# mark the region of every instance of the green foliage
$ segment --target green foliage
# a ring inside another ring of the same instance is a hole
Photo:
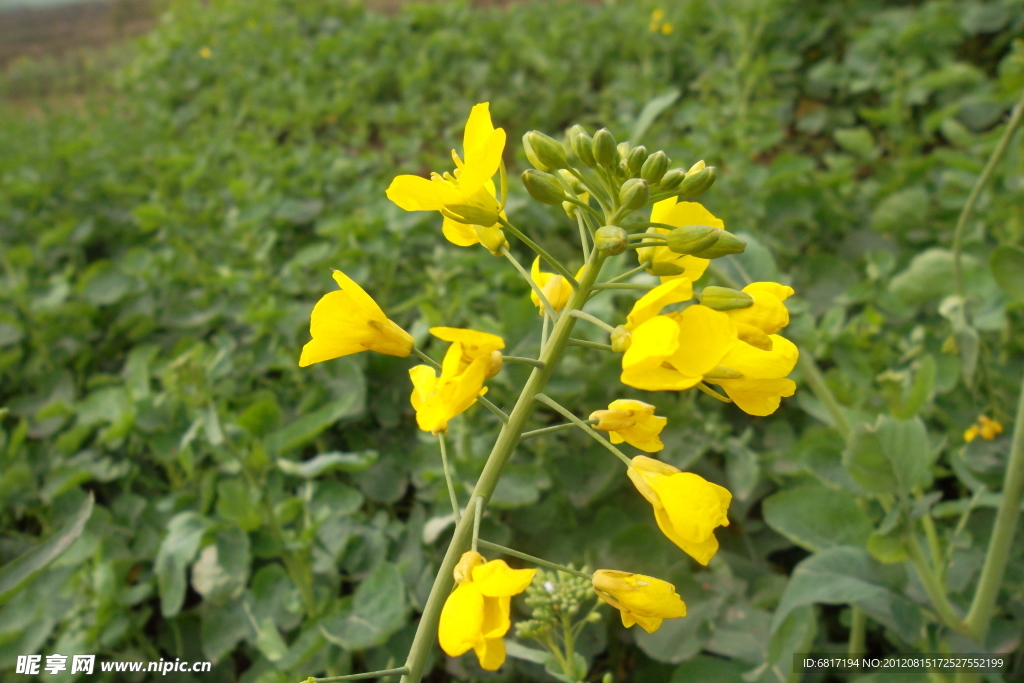
[[[512,141],[533,128],[557,138],[576,121],[667,152],[683,168],[702,158],[719,169],[716,185],[700,200],[748,243],[744,253],[717,261],[721,286],[774,278],[794,285],[789,332],[819,362],[854,436],[845,444],[835,417],[805,382],[772,418],[751,418],[704,395],[624,393],[613,354],[574,348],[545,390],[582,416],[626,394],[653,403],[669,420],[661,459],[729,487],[736,494],[719,556],[704,571],[664,540],[618,462],[576,431],[546,434],[520,445],[483,524],[482,537],[546,558],[655,575],[675,583],[690,612],[650,636],[607,619],[599,639],[577,649],[617,681],[775,681],[788,676],[792,652],[845,648],[846,628],[829,605],[859,605],[869,616],[873,647],[928,650],[950,630],[937,623],[907,556],[908,535],[934,517],[942,556],[938,573],[960,615],[973,595],[1009,450],[1009,435],[963,448],[962,431],[984,412],[1009,430],[1024,363],[1020,284],[1024,213],[1024,165],[1019,136],[983,194],[965,234],[966,303],[955,298],[951,230],[1024,85],[1024,8],[1019,1],[830,4],[798,0],[691,0],[665,7],[672,34],[649,31],[650,3],[541,3],[483,10],[460,4],[413,4],[388,17],[342,1],[176,3],[157,29],[133,48],[126,65],[79,100],[61,96],[0,108],[0,405],[1,563],[44,555],[0,610],[0,667],[12,677],[17,654],[76,648],[136,660],[176,657],[217,662],[204,681],[285,682],[400,665],[451,530],[451,513],[435,440],[418,434],[409,402],[408,361],[369,354],[298,369],[313,302],[334,287],[329,269],[343,268],[425,347],[432,324],[472,327],[504,335],[510,354],[528,355],[541,325],[526,287],[501,259],[444,242],[436,214],[402,213],[382,193],[394,174],[445,167],[471,105],[485,100]],[[499,428],[491,413],[477,407],[453,423],[450,439],[457,492],[465,501]],[[559,258],[571,253],[576,232],[559,207],[537,208],[513,182],[509,215]],[[1017,533],[991,646],[1017,646],[1024,626],[1024,545]],[[509,365],[488,384],[493,402],[508,406],[529,369]],[[636,293],[619,290],[598,296],[587,310],[617,325]],[[77,541],[48,552],[92,494],[97,504]],[[525,657],[508,661],[505,680],[546,675]],[[22,88],[36,68],[24,64],[4,78]],[[518,149],[505,158],[512,174],[529,166]],[[464,661],[446,665],[454,678],[473,675]],[[605,344],[602,331],[579,328],[578,335]],[[635,266],[628,251],[614,263],[623,272]]]

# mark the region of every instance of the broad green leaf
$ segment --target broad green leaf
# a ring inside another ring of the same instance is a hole
[[[912,418],[930,398],[935,385],[937,373],[937,365],[932,355],[925,355],[920,362],[909,391],[902,405],[895,416],[902,419]]]
[[[247,582],[250,564],[249,541],[248,535],[238,527],[230,527],[217,533],[216,542],[203,548],[191,571],[191,582],[194,589],[207,600],[218,603],[224,603],[240,594]]]
[[[853,431],[843,457],[843,464],[853,477],[865,490],[875,493],[899,493],[905,496],[915,489],[926,486],[931,482],[931,465],[935,456],[929,443],[924,424],[919,418],[900,420],[881,415],[874,426],[861,423]]]
[[[1002,290],[1011,300],[1019,302],[1024,300],[1024,249],[1004,245],[997,248],[992,254],[990,263],[996,280]]]
[[[777,492],[762,501],[765,523],[800,546],[812,552],[840,545],[860,545],[866,541],[872,530],[870,521],[851,493],[841,489],[831,489],[816,485],[807,485]]]
[[[308,479],[312,479],[331,471],[357,472],[365,470],[378,460],[378,452],[371,450],[350,453],[334,452],[320,454],[306,461],[299,462],[279,458],[276,462],[280,470],[287,474]]]
[[[262,525],[262,517],[259,507],[259,493],[250,489],[249,485],[244,479],[236,478],[223,480],[217,484],[217,498],[216,509],[218,514],[223,518],[234,522],[245,531],[254,531]]]
[[[504,642],[506,650],[506,654],[510,657],[527,661],[543,666],[553,657],[550,653],[545,651],[533,648],[527,647],[510,638],[505,638]]]
[[[673,664],[686,661],[698,654],[706,641],[720,605],[719,601],[708,599],[697,602],[688,600],[686,617],[664,620],[660,628],[653,633],[636,632],[636,643],[643,652],[656,661]],[[616,612],[614,619],[620,618]]]
[[[73,517],[63,528],[35,547],[6,564],[0,568],[0,604],[8,600],[66,550],[82,533],[93,512],[94,502],[91,492]]]
[[[861,126],[853,128],[838,128],[833,132],[833,136],[839,146],[845,150],[864,158],[870,158],[875,148],[875,141],[869,129],[865,127]]]
[[[631,133],[629,140],[633,147],[640,145],[642,137],[657,118],[662,113],[675,103],[681,94],[678,89],[673,89],[663,94],[655,97],[646,103],[638,116]]]
[[[778,681],[780,673],[791,683],[796,683],[803,677],[798,673],[793,673],[793,654],[801,652],[809,652],[818,632],[818,618],[815,609],[809,604],[791,611],[772,633],[768,648],[768,655],[764,672],[759,680],[765,683],[769,681]]]
[[[161,611],[165,617],[172,617],[179,613],[185,597],[186,581],[186,568],[193,560],[199,548],[202,538],[208,527],[208,521],[196,512],[181,512],[171,519],[168,525],[167,533],[160,545],[154,564],[154,570],[160,595]]]
[[[256,640],[256,645],[259,650],[266,658],[272,662],[276,662],[282,659],[289,649],[281,636],[273,619],[268,616],[260,622]]]
[[[203,654],[211,660],[216,661],[229,654],[243,638],[251,638],[254,634],[252,622],[244,604],[245,597],[241,596],[224,605],[216,605],[204,602],[201,609],[201,625],[200,632]]]
[[[329,641],[346,649],[359,650],[382,644],[405,623],[407,609],[404,586],[398,568],[392,564],[383,561],[377,566],[376,570],[356,588],[350,613],[327,620],[321,626],[322,633]]]
[[[743,675],[749,667],[738,662],[702,654],[682,664],[676,669],[670,683],[746,683]]]
[[[898,191],[884,199],[876,208],[871,218],[871,226],[873,230],[884,233],[889,232],[901,233],[914,228],[920,228],[926,224],[929,211],[929,198],[927,190],[919,186],[915,186]]]
[[[898,297],[909,303],[921,303],[931,300],[937,300],[954,292],[955,287],[953,275],[953,254],[947,249],[933,248],[920,253],[912,259],[907,269],[893,277],[889,285],[889,290]],[[970,255],[962,255],[961,262],[965,278],[979,269],[980,263]]]
[[[285,427],[268,435],[265,441],[265,448],[270,453],[279,453],[303,446],[313,440],[339,420],[358,414],[363,408],[360,396],[354,393],[349,393],[311,413],[304,415]]]

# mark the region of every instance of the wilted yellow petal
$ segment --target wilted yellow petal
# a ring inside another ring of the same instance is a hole
[[[458,246],[467,247],[479,243],[479,238],[473,226],[456,221],[445,216],[442,225],[442,232],[445,238],[450,242]]]

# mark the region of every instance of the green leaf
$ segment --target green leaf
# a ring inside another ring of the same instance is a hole
[[[178,614],[184,601],[186,585],[185,575],[187,566],[192,562],[199,548],[202,538],[208,527],[208,521],[197,513],[189,511],[179,513],[169,521],[167,533],[160,546],[154,562],[154,571],[156,575],[163,617],[172,617]]]
[[[861,423],[853,430],[847,447],[843,454],[843,464],[853,477],[865,490],[875,493],[897,493],[905,496],[915,489],[929,485],[931,481],[931,466],[936,454],[931,449],[924,424],[919,418],[900,420],[881,415],[874,426]]]
[[[260,651],[269,661],[274,662],[281,660],[288,651],[288,647],[281,636],[273,619],[267,616],[260,622],[256,640],[256,646]]]
[[[337,452],[332,452],[320,454],[308,460],[299,462],[283,459],[277,459],[276,463],[281,471],[287,474],[308,479],[312,479],[330,471],[359,472],[365,470],[377,461],[378,453],[372,449],[363,451],[347,453]]]
[[[839,146],[845,150],[865,159],[871,157],[875,148],[875,141],[869,129],[865,127],[862,126],[853,128],[838,128],[833,132],[833,136]]]
[[[646,103],[636,120],[629,139],[632,146],[640,146],[642,137],[657,118],[662,113],[675,103],[681,94],[678,89],[673,89],[663,94],[655,97]]]
[[[359,650],[382,644],[404,625],[407,611],[405,591],[398,568],[391,563],[383,562],[356,588],[351,611],[347,614],[327,620],[321,626],[322,633],[331,642],[348,650]]]
[[[841,545],[860,545],[866,541],[872,530],[870,521],[851,493],[841,489],[831,489],[816,485],[808,485],[777,492],[763,501],[763,513],[766,524],[798,545],[810,551],[818,551]]]
[[[310,442],[339,420],[362,412],[363,407],[360,395],[351,392],[311,413],[301,417],[285,427],[266,436],[265,447],[268,453],[276,454],[300,447]]]
[[[191,582],[194,589],[207,600],[218,603],[223,603],[236,597],[244,590],[248,578],[250,562],[250,545],[248,536],[240,527],[231,527],[218,532],[216,542],[203,548],[191,572]]]
[[[746,683],[743,674],[748,667],[739,662],[720,658],[709,655],[701,654],[695,658],[682,664],[676,668],[670,683]]]
[[[510,657],[526,661],[543,666],[553,658],[551,654],[545,651],[527,647],[510,638],[505,638],[504,642],[506,650],[506,654]]]
[[[1004,245],[997,248],[992,254],[990,262],[994,276],[999,286],[1008,297],[1013,301],[1019,302],[1024,301],[1024,250],[1014,247]]]
[[[0,604],[8,600],[66,550],[82,533],[93,512],[94,498],[91,492],[73,517],[63,528],[35,547],[0,568]]]
[[[236,478],[224,480],[218,483],[216,509],[218,514],[224,519],[234,522],[245,531],[253,531],[259,528],[263,522],[259,509],[259,493],[250,489],[249,483],[242,479]]]
[[[882,522],[878,529],[874,530],[868,540],[867,545],[868,552],[877,560],[883,563],[890,564],[904,561],[909,556],[904,540],[904,533],[903,516],[900,507],[893,507]]]
[[[871,218],[871,226],[873,230],[880,232],[891,232],[902,233],[915,228],[920,228],[926,225],[929,208],[929,195],[925,188],[918,186],[914,186],[896,192],[882,200],[876,208]]]
[[[760,680],[765,681],[777,681],[779,673],[792,683],[796,683],[803,677],[793,673],[793,653],[809,651],[818,632],[818,618],[815,610],[810,604],[792,610],[773,632],[769,642],[765,673]]]
[[[926,354],[921,360],[908,393],[900,409],[896,412],[895,416],[902,419],[912,418],[931,397],[935,385],[937,373],[937,365],[932,355]]]

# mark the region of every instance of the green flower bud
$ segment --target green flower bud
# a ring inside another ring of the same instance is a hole
[[[445,216],[460,223],[488,227],[493,225],[497,222],[498,216],[498,212],[474,205],[465,204],[467,205],[450,205],[442,209],[441,213]]]
[[[595,234],[595,245],[597,249],[603,253],[610,255],[616,255],[622,253],[628,247],[628,234],[620,227],[612,225],[607,225],[598,229]]]
[[[642,145],[634,148],[630,151],[626,159],[629,170],[634,177],[640,176],[642,167],[647,160],[649,156],[646,148]]]
[[[713,245],[699,252],[692,253],[692,255],[700,258],[713,259],[732,254],[741,253],[745,250],[745,242],[731,233],[721,230],[718,234],[718,239]]]
[[[574,125],[569,132],[570,145],[578,159],[587,166],[593,168],[597,166],[593,151],[593,140],[580,125]]]
[[[653,275],[661,277],[667,276],[678,275],[685,273],[685,268],[676,264],[668,262],[661,261],[659,262],[655,262],[651,267],[647,269],[647,272]]]
[[[556,140],[538,131],[530,131],[524,135],[524,145],[527,149],[527,155],[533,165],[543,171],[547,171],[566,167],[568,163],[564,147]],[[535,160],[529,156],[531,147]],[[537,164],[538,160],[543,167]]]
[[[650,184],[654,185],[659,183],[665,175],[670,161],[663,151],[657,151],[646,158],[640,170],[640,176]]]
[[[682,254],[692,254],[705,250],[717,242],[719,229],[710,226],[698,225],[687,225],[672,230],[666,237],[668,247],[672,252]]]
[[[613,352],[622,353],[628,350],[631,344],[631,332],[623,326],[619,325],[610,333],[610,340]]]
[[[711,165],[695,172],[688,172],[677,190],[680,197],[696,197],[707,191],[714,183],[717,178],[717,169]]]
[[[723,311],[747,308],[753,305],[754,299],[750,294],[730,288],[717,286],[706,286],[699,296],[700,304],[719,311]]]
[[[565,195],[560,183],[553,175],[532,169],[528,169],[522,173],[521,179],[529,194],[536,200],[549,205],[556,205],[562,203],[565,199]]]
[[[670,191],[676,189],[685,178],[686,172],[681,169],[677,168],[668,171],[663,175],[659,184],[659,190],[664,191]]]
[[[614,169],[617,165],[619,161],[619,156],[614,137],[607,128],[603,128],[595,134],[593,141],[593,155],[597,164],[609,169]]]
[[[635,178],[626,181],[620,188],[619,197],[622,208],[626,211],[632,211],[641,208],[647,204],[650,196],[649,186],[646,180]]]
[[[530,135],[531,134],[527,133],[523,135],[523,145],[526,156],[530,164],[535,168],[542,171],[550,171],[552,168],[543,164],[537,156],[529,139]]]

